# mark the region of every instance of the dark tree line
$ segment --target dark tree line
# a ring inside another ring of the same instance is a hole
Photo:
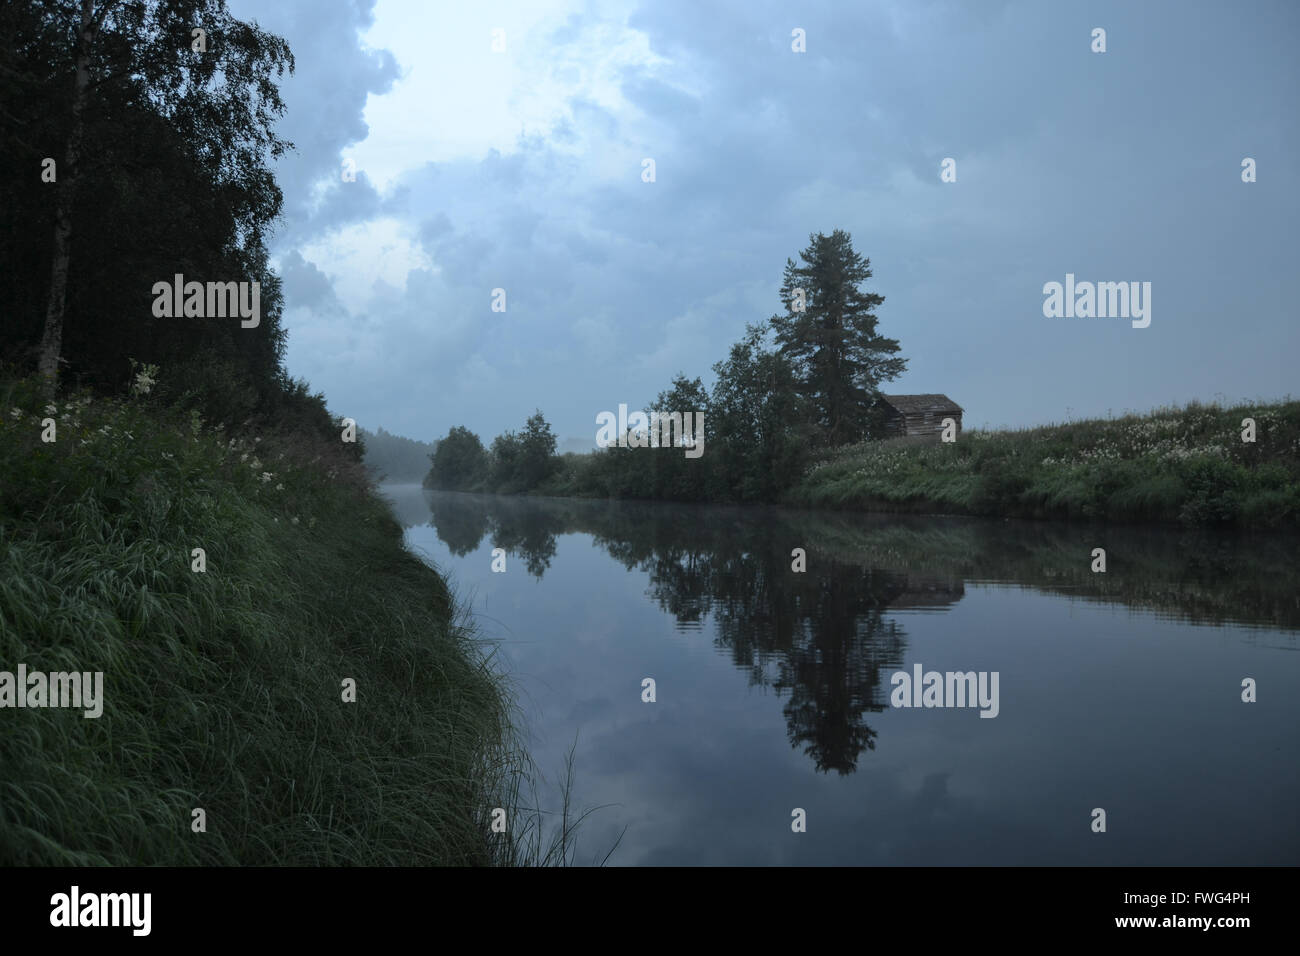
[[[366,429],[357,429],[364,442],[366,468],[380,480],[396,482],[421,482],[428,472],[432,455],[436,449],[437,443],[428,443],[389,433],[381,426],[373,432]]]
[[[439,441],[424,484],[440,490],[518,492],[539,488],[553,475],[558,465],[556,454],[557,439],[541,412],[528,417],[522,432],[508,431],[496,437],[487,449],[478,436],[461,426],[452,427],[447,436]]]
[[[590,455],[554,456],[554,448],[531,434],[499,436],[488,450],[474,434],[459,425],[445,438],[425,484],[447,490],[545,493],[686,501],[775,501],[799,479],[811,456],[821,449],[877,437],[879,386],[906,370],[897,341],[879,334],[876,311],[885,298],[861,288],[873,276],[869,260],[854,251],[849,234],[838,229],[829,236],[817,234],[800,254],[800,264],[788,259],[779,293],[786,310],[763,324],[749,324],[744,335],[714,367],[715,381],[711,392],[702,382],[679,373],[650,409],[704,413],[704,450],[698,457],[688,457],[680,447],[630,447],[628,440]],[[530,448],[529,468],[516,465],[522,444]],[[539,413],[528,422],[545,424]]]
[[[282,196],[269,164],[290,147],[273,128],[284,109],[276,82],[295,65],[286,41],[232,17],[223,0],[14,0],[0,4],[0,174],[6,184],[6,201],[0,205],[0,256],[7,278],[0,286],[0,357],[20,371],[38,371],[51,389],[62,383],[115,394],[129,387],[133,360],[158,366],[161,397],[195,408],[211,422],[261,421],[337,436],[337,421],[325,410],[324,399],[285,372],[281,284],[268,265],[267,235],[281,212]],[[154,316],[154,285],[178,274],[188,281],[260,283],[260,316],[254,328],[235,318]]]

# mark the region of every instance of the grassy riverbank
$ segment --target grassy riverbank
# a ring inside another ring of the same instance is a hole
[[[531,481],[524,478],[496,441],[490,451],[466,431],[460,461],[446,463],[441,481],[437,464],[425,479],[425,487],[486,493],[713,503],[774,504],[823,509],[956,514],[1248,529],[1293,529],[1300,526],[1300,401],[1221,406],[1196,404],[1115,418],[1076,421],[1013,431],[967,430],[952,444],[929,439],[886,439],[817,451],[775,435],[750,429],[706,429],[703,454],[687,459],[681,447],[608,447],[592,453],[556,455],[537,441]],[[1254,441],[1243,440],[1244,419],[1254,420]]]
[[[527,830],[515,819],[522,758],[514,745],[509,698],[440,576],[402,548],[401,529],[353,462],[297,435],[233,437],[161,407],[70,394],[50,407],[31,381],[0,380],[0,671],[103,671],[103,715],[90,720],[74,709],[0,709],[0,864],[370,864],[485,864],[526,862]],[[515,844],[489,831],[492,807],[505,807]],[[57,422],[56,441],[41,442],[43,418]],[[193,809],[206,812],[206,832],[192,832]],[[344,679],[356,681],[355,703],[342,700]],[[192,570],[196,547],[205,551],[206,571]]]
[[[1040,518],[1096,519],[1119,522],[1156,522],[1196,526],[1226,525],[1247,528],[1293,528],[1300,524],[1300,402],[1226,406],[1196,405],[1110,419],[1081,421],[1017,431],[966,431],[952,444],[920,444],[903,440],[864,443],[835,450],[816,461],[786,495],[785,502],[804,506],[881,511],[920,511]],[[1254,443],[1242,441],[1242,420],[1253,417],[1258,431]]]

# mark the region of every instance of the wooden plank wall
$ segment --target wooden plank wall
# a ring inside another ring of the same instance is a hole
[[[950,417],[956,420],[958,434],[962,428],[962,417],[960,413],[950,413],[942,414],[935,412],[927,414],[920,412],[916,412],[901,416],[895,420],[899,426],[906,425],[906,434],[910,437],[919,436],[940,438],[943,427],[943,419]]]

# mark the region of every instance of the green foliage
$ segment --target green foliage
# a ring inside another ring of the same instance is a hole
[[[160,401],[186,411],[193,409],[208,416],[214,421],[233,425],[246,423],[253,417],[259,407],[259,394],[250,374],[230,359],[194,357],[184,360],[173,368],[169,367],[161,378],[156,393]]]
[[[903,372],[905,360],[895,357],[899,343],[877,334],[874,310],[884,298],[857,288],[871,276],[869,261],[853,251],[849,234],[838,230],[829,237],[818,234],[801,254],[802,267],[788,261],[781,293],[788,315],[770,320],[778,349],[766,346],[767,328],[751,325],[726,359],[713,366],[717,379],[710,394],[699,378],[690,379],[680,372],[646,412],[704,413],[704,453],[688,458],[684,448],[612,446],[591,454],[555,457],[555,439],[539,410],[528,422],[522,435],[509,430],[493,440],[485,489],[503,493],[527,492],[687,501],[775,501],[799,480],[810,448],[819,443],[860,439],[867,429],[878,384]],[[428,482],[434,487],[466,488],[469,484],[437,478],[436,467]],[[795,308],[795,288],[805,290],[807,310]]]
[[[1021,497],[1030,487],[1030,476],[1022,469],[1004,461],[1001,467],[983,469],[969,496],[971,509],[977,513],[995,513],[1000,509],[1006,507],[1016,507],[1020,502]]]
[[[343,420],[285,368],[281,284],[270,269],[266,238],[283,205],[269,163],[290,147],[272,128],[283,107],[276,83],[294,63],[286,42],[230,15],[224,0],[52,0],[0,4],[0,175],[8,185],[1,209],[0,358],[8,367],[0,383],[0,659],[47,670],[103,670],[107,703],[99,721],[61,710],[35,709],[0,739],[0,865],[462,864],[556,860],[536,841],[541,819],[516,810],[526,758],[513,745],[508,699],[440,577],[403,549],[400,530],[361,465],[365,441],[342,442]],[[238,317],[155,317],[154,285],[186,280],[259,283],[259,324],[245,328]],[[35,366],[48,310],[63,317],[60,350],[67,395],[21,374]],[[490,834],[485,816],[496,805],[517,821],[508,837]],[[202,806],[217,823],[203,838],[189,835],[190,808]],[[338,697],[342,674],[358,680],[360,704],[346,705]],[[206,549],[209,573],[190,571],[191,547]],[[205,53],[190,50],[195,24],[209,34]],[[55,181],[40,178],[47,155],[58,161]],[[561,825],[560,862],[572,829],[566,813]],[[83,9],[92,17],[90,35],[81,40]],[[66,296],[52,292],[65,267]],[[41,441],[51,418],[57,440]]]
[[[853,250],[849,233],[837,229],[831,235],[811,234],[809,246],[800,252],[801,266],[788,259],[780,292],[787,313],[770,318],[780,354],[791,361],[800,395],[807,401],[818,444],[836,446],[861,439],[870,425],[870,410],[881,382],[892,380],[905,370],[906,360],[896,357],[900,343],[878,334],[875,308],[883,303],[885,297],[858,288],[873,276],[869,260]],[[804,293],[802,309],[797,292]]]
[[[0,660],[34,669],[103,671],[105,711],[97,720],[63,709],[29,709],[0,736],[0,863],[11,865],[308,865],[483,864],[517,862],[524,848],[490,834],[487,813],[496,805],[514,812],[524,757],[511,741],[509,701],[440,576],[402,548],[400,528],[354,464],[301,434],[230,437],[189,413],[137,401],[104,400],[87,391],[47,401],[35,379],[0,382]],[[194,806],[207,809],[210,831],[198,838],[188,830]],[[341,702],[341,678],[357,680],[358,704]],[[56,441],[40,441],[43,418],[56,421]],[[195,547],[206,551],[206,573],[191,570]]]
[[[339,457],[360,473],[360,466],[365,454],[365,442],[359,430],[355,441],[343,442],[344,418],[329,412],[323,392],[310,392],[310,386],[305,380],[283,377],[275,390],[264,395],[259,412],[250,423],[263,430],[275,432],[286,438],[290,436],[325,449],[321,457]]]
[[[560,467],[555,454],[557,443],[556,437],[540,410],[528,418],[522,432],[507,431],[494,439],[485,462],[479,475],[486,475],[487,489],[502,493],[518,493],[536,489],[547,481]],[[457,446],[457,459],[477,463],[479,459],[469,439],[481,449],[479,439],[464,429],[460,429],[463,433]],[[434,483],[430,486],[452,490],[468,490],[470,483],[454,486]],[[437,481],[438,467],[436,460],[431,481]]]
[[[520,466],[522,456],[521,439],[515,431],[507,431],[494,438],[490,450],[490,480],[493,488],[499,493],[515,493],[528,490],[519,480]]]
[[[1247,483],[1247,472],[1239,466],[1225,460],[1209,457],[1199,457],[1179,464],[1186,492],[1178,517],[1183,523],[1194,525],[1226,524],[1232,521],[1240,506],[1240,496]]]
[[[853,251],[849,234],[837,229],[831,236],[815,235],[801,255],[803,266],[788,260],[780,293],[788,313],[769,320],[777,349],[766,346],[767,328],[751,325],[726,358],[712,367],[717,377],[710,395],[699,380],[679,374],[654,403],[657,410],[706,412],[704,455],[689,459],[669,448],[610,447],[589,456],[566,457],[542,490],[548,493],[680,500],[775,501],[799,481],[812,446],[857,441],[873,426],[872,410],[880,383],[896,377],[906,368],[896,341],[879,336],[874,310],[885,300],[858,287],[872,276],[869,261]],[[508,435],[494,449],[497,462],[506,461],[513,452]],[[504,472],[495,479],[498,489],[508,485]],[[517,479],[512,486],[537,487]]]
[[[1193,403],[1185,408],[1160,409],[1148,415],[1078,422],[1011,432],[966,431],[950,445],[904,439],[862,443],[828,452],[812,464],[786,497],[788,503],[882,510],[938,510],[977,514],[1105,520],[1175,522],[1191,526],[1229,525],[1253,528],[1295,528],[1300,519],[1300,401],[1256,403],[1224,408]],[[1249,416],[1258,422],[1257,442],[1241,442],[1241,421]]]
[[[488,454],[477,435],[462,426],[454,426],[445,438],[439,441],[431,460],[431,467],[424,483],[428,487],[444,490],[464,491],[478,490],[480,484],[488,477],[491,465]]]
[[[537,410],[526,422],[524,430],[518,439],[518,457],[516,463],[516,476],[525,488],[535,488],[548,478],[554,469],[553,462],[557,445],[556,437],[541,412]]]
[[[638,484],[648,492],[643,496],[661,500],[700,501],[709,497],[707,457],[715,452],[710,447],[713,437],[709,396],[699,378],[691,380],[680,373],[673,379],[671,387],[658,395],[652,410],[668,413],[703,413],[705,423],[704,451],[699,457],[689,459],[684,437],[679,439],[675,424],[670,422],[668,438],[664,437],[662,425],[658,429],[660,447],[624,450],[635,452],[632,456],[611,459],[627,467],[638,467],[645,477]],[[662,447],[667,439],[669,445]]]
[[[799,394],[794,366],[786,356],[763,349],[764,329],[750,325],[743,340],[733,346],[727,360],[715,364],[716,383],[713,390],[710,435],[714,456],[709,463],[712,490],[717,498],[747,501],[773,501],[801,475],[813,430],[808,423],[808,403]]]
[[[822,507],[954,512],[991,515],[1290,528],[1300,523],[1300,403],[1244,405],[1226,409],[1194,403],[1183,409],[1162,409],[1150,414],[1009,432],[966,431],[955,444],[913,439],[863,440],[883,431],[878,385],[904,371],[896,341],[878,335],[874,310],[884,298],[858,289],[871,275],[870,262],[853,251],[849,234],[838,230],[830,236],[814,235],[798,266],[788,260],[781,293],[788,314],[771,318],[768,329],[751,325],[726,358],[712,367],[717,377],[711,393],[680,372],[656,400],[656,411],[705,411],[705,455],[687,460],[677,448],[609,447],[588,455],[555,456],[553,435],[538,411],[523,436],[509,431],[493,440],[486,490],[568,496],[728,502],[778,502]],[[1257,443],[1240,441],[1241,420],[1250,416],[1258,423]],[[796,309],[797,289],[804,290],[806,310]],[[767,347],[767,332],[773,332],[775,350]]]
[[[264,416],[300,403],[282,369],[286,334],[281,326],[281,285],[269,268],[265,237],[281,211],[282,197],[268,164],[291,146],[273,131],[283,106],[276,84],[294,61],[285,41],[231,16],[223,0],[97,3],[94,11],[102,16],[91,43],[82,146],[76,164],[68,163],[80,4],[74,0],[0,4],[0,175],[8,185],[0,213],[0,261],[6,262],[6,281],[0,284],[0,356],[26,370],[33,367],[46,316],[53,259],[56,197],[69,190],[71,242],[62,347],[65,380],[92,387],[100,395],[124,394],[131,382],[130,358],[157,365],[173,377],[166,392],[171,400],[183,396],[209,420],[238,425],[255,412]],[[237,318],[154,317],[152,285],[171,281],[177,272],[194,281],[260,282],[260,324],[244,329]],[[202,24],[210,36],[206,54],[190,50],[192,24]],[[56,182],[42,182],[38,174],[47,155],[58,161]]]

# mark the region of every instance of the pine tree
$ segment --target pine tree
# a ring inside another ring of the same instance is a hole
[[[850,234],[837,229],[829,237],[823,234],[810,235],[810,245],[799,254],[802,265],[788,259],[780,292],[787,313],[770,319],[780,354],[790,360],[796,371],[797,388],[810,405],[813,428],[821,443],[833,446],[861,440],[866,434],[869,412],[881,382],[892,380],[905,370],[907,360],[897,356],[899,342],[879,335],[875,311],[885,297],[858,288],[872,276],[870,260],[853,251]]]

